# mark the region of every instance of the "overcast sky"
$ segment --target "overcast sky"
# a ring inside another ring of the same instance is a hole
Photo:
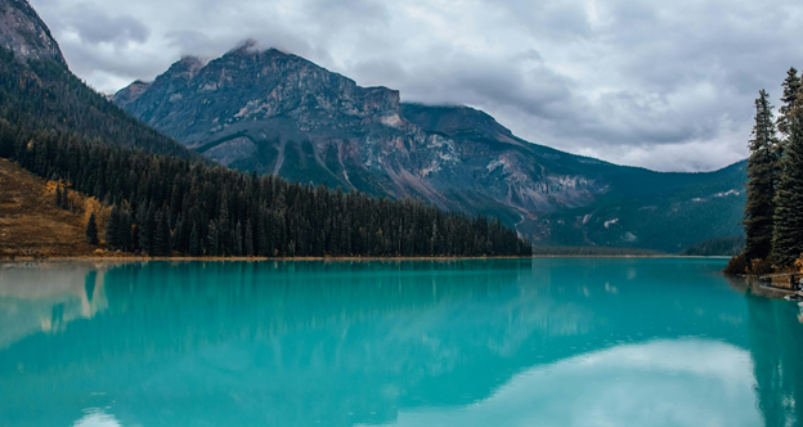
[[[693,171],[717,169],[746,157],[753,112],[753,100],[761,88],[766,88],[776,100],[787,68],[803,65],[803,4],[798,0],[777,0],[769,4],[748,0],[506,0],[409,0],[399,1],[351,0],[30,0],[55,35],[73,72],[101,91],[114,92],[136,79],[151,80],[186,53],[214,59],[249,37],[258,40],[261,47],[276,47],[304,57],[356,80],[361,86],[380,85],[400,90],[404,101],[463,104],[485,110],[519,136],[537,143],[618,163],[663,170]]]

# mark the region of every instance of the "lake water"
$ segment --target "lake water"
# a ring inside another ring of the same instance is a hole
[[[524,260],[365,262],[208,262],[125,264],[0,264],[0,426],[365,426],[789,426],[803,426],[803,317],[797,303],[762,298],[744,290],[744,283],[727,281],[720,273],[725,259],[530,259]]]

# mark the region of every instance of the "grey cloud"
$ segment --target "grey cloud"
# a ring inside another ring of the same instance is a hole
[[[246,38],[257,39],[262,47],[277,47],[297,54],[367,85],[381,85],[401,90],[403,100],[470,105],[487,111],[519,135],[534,142],[618,162],[665,170],[714,169],[745,156],[752,118],[752,102],[760,88],[778,97],[786,68],[803,63],[798,34],[803,5],[796,0],[777,0],[771,8],[759,2],[723,0],[675,0],[667,3],[650,0],[521,0],[461,2],[350,0],[198,0],[168,3],[155,0],[141,0],[135,4],[118,0],[31,0],[58,37],[73,71],[101,89],[113,90],[134,79],[152,79],[185,53],[210,58],[218,56]]]
[[[582,1],[576,0],[515,0],[500,2],[489,0],[484,0],[490,5],[506,13],[510,22],[515,22],[529,33],[539,38],[563,42],[569,42],[589,37],[592,33],[589,17]]]
[[[147,39],[149,32],[147,28],[139,22],[129,17],[108,17],[91,13],[71,18],[71,25],[78,33],[83,40],[92,43],[126,43],[131,41],[138,42],[143,42]]]
[[[145,42],[149,35],[149,29],[139,21],[129,16],[112,16],[104,13],[94,8],[89,4],[76,4],[60,15],[60,19],[54,23],[57,29],[73,31],[81,38],[82,42],[90,44],[108,43],[121,44],[132,42]]]
[[[311,18],[319,20],[323,26],[329,27],[336,26],[358,22],[364,26],[380,25],[388,19],[390,15],[384,3],[374,0],[319,0],[319,1],[308,2],[310,11]]]

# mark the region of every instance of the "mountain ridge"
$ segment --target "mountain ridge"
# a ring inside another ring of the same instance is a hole
[[[183,57],[151,83],[137,82],[115,94],[113,101],[141,120],[227,167],[282,176],[291,180],[354,189],[379,197],[424,199],[442,209],[495,216],[541,244],[618,245],[677,251],[704,239],[741,234],[737,221],[726,225],[710,214],[696,222],[713,221],[717,232],[675,237],[666,232],[655,245],[637,237],[647,234],[645,220],[613,237],[599,230],[586,230],[589,222],[573,225],[573,232],[585,237],[555,237],[560,223],[577,222],[566,215],[584,211],[582,217],[613,209],[640,209],[646,206],[628,207],[635,198],[661,206],[661,198],[679,203],[665,209],[696,210],[678,198],[689,188],[706,187],[694,197],[702,199],[722,192],[734,200],[726,206],[728,222],[740,208],[741,188],[733,186],[731,176],[743,173],[738,166],[721,173],[730,188],[723,188],[716,172],[691,174],[654,172],[643,168],[623,166],[565,152],[521,139],[485,112],[467,106],[435,106],[401,102],[399,92],[385,87],[359,87],[353,80],[319,66],[303,58],[274,49],[260,50],[248,43],[206,63],[194,57]]]

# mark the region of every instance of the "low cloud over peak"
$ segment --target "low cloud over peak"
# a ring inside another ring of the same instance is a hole
[[[114,91],[137,79],[149,81],[180,57],[189,54],[207,58],[220,56],[249,38],[257,41],[260,49],[273,47],[302,56],[367,86],[385,86],[400,90],[404,101],[469,105],[486,111],[519,136],[541,144],[610,161],[662,170],[711,170],[745,158],[753,113],[752,100],[763,87],[777,96],[786,68],[803,62],[797,39],[803,7],[798,1],[782,0],[768,6],[756,2],[721,0],[658,2],[646,0],[511,0],[503,2],[476,0],[386,2],[373,0],[298,0],[199,0],[176,3],[148,0],[133,3],[116,0],[31,0],[56,37],[74,72],[102,91]]]

